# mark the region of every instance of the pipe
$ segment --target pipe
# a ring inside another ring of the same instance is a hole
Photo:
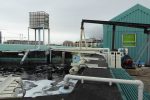
[[[48,45],[50,45],[50,27],[48,30]]]
[[[23,63],[27,57],[27,56],[29,52],[29,51],[30,50],[26,51],[23,57],[20,62],[20,64],[24,64]]]
[[[82,48],[82,35],[84,30],[82,29],[81,28],[80,39],[79,43],[80,51]]]
[[[29,32],[30,28],[28,26],[28,46],[29,44]]]
[[[92,81],[105,82],[109,82],[109,86],[110,85],[113,83],[129,84],[139,85],[138,86],[138,100],[143,100],[143,93],[144,85],[142,81],[140,80],[132,80],[118,79],[109,78],[95,77],[83,76],[71,75],[69,74],[65,76],[64,79],[65,86],[68,86],[69,80],[69,79],[73,79],[80,80],[83,82],[85,81],[83,80]]]
[[[30,51],[35,51],[40,50],[41,43],[40,30],[40,28],[38,31],[39,35],[39,39],[38,43],[39,43],[38,47],[35,49],[30,49],[26,51],[24,56],[23,57],[20,62],[20,64],[24,64],[23,63],[27,57]],[[43,25],[43,27],[44,27],[44,26]]]
[[[34,30],[35,32],[35,47],[37,45],[36,40],[36,29]]]
[[[84,38],[85,47],[87,50],[87,44],[85,34],[84,30],[83,32]]]
[[[43,24],[43,46],[45,43],[44,39],[45,41],[45,29]]]
[[[41,43],[41,39],[40,35],[41,37],[40,33],[40,29],[38,29],[39,38],[38,36],[39,40],[38,43],[40,47]]]
[[[30,49],[26,51],[23,57],[20,62],[21,66],[27,57],[29,53],[30,52],[40,50],[40,45],[35,49]]]

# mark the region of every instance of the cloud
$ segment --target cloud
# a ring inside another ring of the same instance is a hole
[[[50,17],[51,39],[54,43],[59,43],[67,39],[72,40],[70,39],[75,40],[75,39],[79,40],[80,28],[81,20],[84,18],[88,19],[105,20],[109,20],[114,17],[131,7],[138,3],[143,5],[147,7],[150,7],[150,1],[148,0],[0,0],[1,4],[0,9],[1,16],[0,17],[0,27],[5,29],[8,32],[4,31],[3,34],[4,37],[7,37],[14,36],[10,33],[21,33],[25,35],[27,34],[27,28],[29,24],[29,16],[28,12],[35,11],[44,11],[48,13],[49,13]],[[90,26],[90,24],[88,24],[86,29],[87,35],[87,37],[102,37],[102,26]],[[31,35],[32,37],[34,39],[34,35]],[[61,39],[58,37],[62,37]],[[76,38],[71,38],[74,37]]]

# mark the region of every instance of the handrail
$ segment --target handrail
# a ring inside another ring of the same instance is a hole
[[[138,100],[143,100],[143,93],[144,85],[142,81],[140,80],[131,80],[119,79],[107,78],[97,77],[83,76],[71,75],[69,74],[64,77],[65,86],[66,86],[70,85],[67,83],[69,83],[69,79],[72,79],[81,80],[82,84],[84,81],[84,80],[91,81],[106,82],[109,82],[109,86],[110,85],[113,83],[130,84],[138,85]]]

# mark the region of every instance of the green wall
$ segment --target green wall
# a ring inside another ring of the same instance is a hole
[[[136,35],[136,46],[134,47],[127,47],[129,50],[129,54],[133,59],[137,59],[137,58],[139,55],[140,54],[139,51],[142,47],[143,46],[145,45],[147,39],[147,35],[145,33],[144,35],[144,30],[142,29],[133,28],[117,26],[116,28],[115,37],[115,49],[122,48],[123,48],[122,38],[122,34],[131,34],[135,33]],[[124,12],[111,20],[112,21],[128,22],[137,23],[141,23],[150,24],[150,9],[144,7],[138,4]],[[103,28],[103,33],[104,47],[107,47],[111,49],[112,39],[112,26],[108,25],[104,25]],[[147,49],[141,59],[141,61],[145,61],[146,63],[147,59],[147,51],[148,53]]]

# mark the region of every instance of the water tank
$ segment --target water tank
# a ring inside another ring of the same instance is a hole
[[[49,29],[49,14],[43,11],[40,11],[36,12],[29,12],[29,27],[32,29],[42,29],[44,26],[44,29]]]

